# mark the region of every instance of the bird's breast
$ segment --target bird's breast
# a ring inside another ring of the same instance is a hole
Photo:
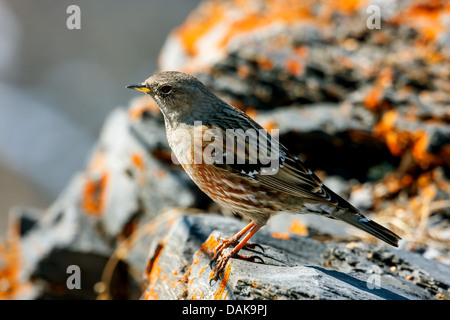
[[[259,182],[217,166],[212,161],[213,159],[212,154],[219,152],[223,153],[226,149],[223,140],[216,138],[221,135],[205,126],[200,127],[184,126],[168,132],[168,141],[179,162],[190,177],[198,186],[199,188],[215,201],[233,211],[239,213],[259,212],[262,216],[282,210],[285,199],[283,199],[284,194],[280,194],[262,187]]]

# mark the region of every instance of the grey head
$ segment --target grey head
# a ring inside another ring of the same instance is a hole
[[[217,97],[202,83],[194,77],[185,73],[174,71],[167,71],[154,74],[142,83],[134,85],[127,86],[127,88],[143,91],[152,97],[159,107],[163,114],[166,120],[171,126],[175,126],[179,123],[183,122],[188,123],[195,120],[199,120],[206,114],[216,112],[215,108],[223,107],[225,103]]]

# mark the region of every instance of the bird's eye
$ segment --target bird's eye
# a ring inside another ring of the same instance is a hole
[[[172,87],[168,85],[165,85],[163,86],[158,90],[163,94],[168,94],[172,91]]]

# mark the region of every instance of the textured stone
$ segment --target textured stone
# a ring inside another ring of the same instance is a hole
[[[233,219],[211,215],[188,216],[180,213],[177,218],[172,215],[164,226],[167,230],[154,238],[151,246],[147,276],[149,284],[143,298],[150,299],[356,299],[386,300],[431,299],[449,297],[450,268],[437,262],[428,260],[419,255],[402,250],[362,245],[351,246],[334,242],[321,243],[306,237],[290,235],[288,239],[279,239],[273,237],[263,229],[255,235],[253,241],[263,246],[264,252],[257,250],[242,250],[243,254],[257,255],[264,260],[264,264],[231,259],[222,279],[210,286],[211,270],[209,264],[214,247],[220,237],[229,237],[242,228],[242,224]]]

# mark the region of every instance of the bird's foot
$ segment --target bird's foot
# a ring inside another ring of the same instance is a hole
[[[210,263],[210,266],[213,271],[213,275],[210,280],[210,285],[217,281],[224,273],[227,264],[230,258],[234,258],[246,261],[253,262],[259,260],[262,264],[264,261],[261,257],[253,255],[251,256],[243,255],[239,255],[237,252],[240,250],[233,250],[228,253],[224,253],[224,250],[230,247],[236,247],[240,242],[236,239],[231,238],[229,239],[222,239],[219,245],[215,248],[214,252],[214,256]],[[260,248],[264,253],[264,249],[261,245],[253,243],[246,243],[239,249],[251,249]],[[213,270],[212,266],[215,262],[217,264]]]
[[[211,261],[210,262],[210,267],[212,270],[212,265],[217,261],[222,254],[224,250],[230,247],[236,247],[239,243],[238,239],[237,239],[233,237],[232,238],[226,239],[221,239],[219,240],[220,242],[218,246],[214,249],[214,255]],[[261,249],[262,252],[265,252],[264,248],[260,245],[255,243],[245,243],[242,247],[241,249],[248,249],[252,250],[257,248]],[[237,253],[236,256],[238,256]]]
[[[210,280],[210,286],[211,286],[216,282],[218,281],[220,277],[222,277],[225,271],[226,266],[230,258],[234,258],[242,260],[251,262],[255,262],[258,260],[262,263],[264,264],[264,260],[260,257],[255,255],[251,256],[242,255],[238,255],[237,253],[232,252],[230,253],[225,255],[221,255],[217,260],[216,258],[217,263],[216,267],[213,270],[214,273]]]

